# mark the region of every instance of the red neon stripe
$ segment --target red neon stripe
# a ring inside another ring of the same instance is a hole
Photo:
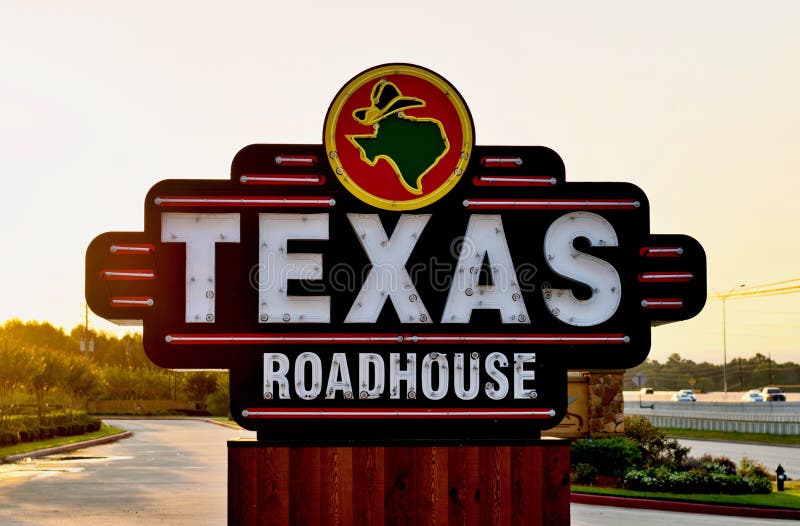
[[[111,307],[151,307],[153,304],[153,297],[135,296],[129,296],[127,297],[113,297],[109,299]]]
[[[116,269],[114,270],[105,270],[101,271],[101,277],[106,280],[152,280],[156,278],[155,271],[151,269]]]
[[[683,306],[683,300],[679,298],[647,298],[643,300],[643,307],[647,309],[681,309]]]
[[[602,200],[593,199],[583,200],[574,199],[546,200],[504,199],[472,199],[468,198],[463,203],[466,208],[473,209],[540,209],[563,210],[597,210],[620,209],[637,209],[640,205],[639,201],[629,200],[616,200],[612,199]]]
[[[555,411],[549,408],[533,409],[488,409],[484,408],[466,409],[451,408],[433,409],[387,408],[368,409],[364,408],[309,409],[302,408],[248,408],[245,417],[250,418],[269,418],[292,419],[308,418],[331,419],[351,418],[358,419],[390,418],[411,419],[429,418],[446,419],[495,419],[499,418],[518,419],[546,419],[553,418]]]
[[[661,283],[668,282],[688,282],[693,278],[693,274],[688,272],[643,272],[638,275],[638,280],[641,282],[657,282]]]
[[[478,345],[490,343],[497,345],[577,345],[620,344],[629,342],[629,337],[623,334],[455,334],[405,334],[375,333],[366,334],[348,333],[331,333],[309,334],[298,333],[266,334],[251,333],[247,334],[171,334],[166,336],[166,342],[175,345],[219,345],[300,344],[336,344],[359,345],[392,344],[453,344]]]
[[[666,257],[674,258],[682,256],[683,250],[681,247],[642,247],[639,251],[640,256],[649,258]]]
[[[325,176],[314,174],[245,174],[240,177],[241,184],[266,185],[320,185],[325,183]]]
[[[479,176],[472,179],[475,186],[501,186],[505,187],[528,186],[553,186],[557,182],[556,178],[548,176]]]
[[[113,254],[121,255],[138,254],[148,254],[154,252],[154,246],[151,244],[129,244],[113,244],[108,250]]]
[[[317,162],[317,157],[312,155],[280,155],[275,157],[275,164],[282,166],[306,166],[315,165]]]
[[[328,196],[313,196],[303,197],[293,196],[289,197],[283,196],[170,196],[164,197],[158,196],[155,200],[156,205],[164,207],[185,207],[192,206],[215,207],[240,207],[245,206],[268,207],[331,207],[335,205],[335,200]]]
[[[483,157],[480,162],[482,166],[486,167],[505,168],[518,168],[522,166],[523,162],[520,157]]]

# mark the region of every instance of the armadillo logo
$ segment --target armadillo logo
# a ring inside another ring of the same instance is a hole
[[[452,189],[464,173],[474,146],[474,128],[467,106],[457,91],[443,78],[425,68],[403,64],[390,64],[370,69],[357,76],[340,90],[330,107],[325,121],[324,142],[331,167],[345,188],[362,201],[379,208],[389,210],[413,210],[432,204]]]

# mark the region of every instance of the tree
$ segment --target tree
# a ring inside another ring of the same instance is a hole
[[[70,394],[70,405],[72,409],[77,409],[79,402],[81,407],[85,407],[85,403],[90,396],[101,393],[105,386],[105,382],[101,371],[94,365],[87,356],[69,356],[66,361],[66,374],[62,375],[64,389]]]
[[[206,398],[217,390],[217,378],[214,373],[205,371],[196,371],[188,374],[185,378],[182,389],[187,396],[189,400],[205,402]]]
[[[37,415],[41,418],[45,415],[48,405],[48,394],[59,385],[63,372],[67,365],[66,359],[64,358],[63,354],[49,347],[34,346],[29,349],[31,353],[36,360],[41,360],[42,366],[37,368],[32,375],[29,388],[35,396],[37,411]]]
[[[4,417],[9,414],[13,395],[16,390],[29,387],[32,377],[40,372],[44,365],[43,360],[29,352],[20,342],[9,338],[4,338],[0,345],[0,416]]]

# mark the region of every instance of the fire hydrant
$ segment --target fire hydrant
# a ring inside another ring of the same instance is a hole
[[[776,469],[777,481],[777,491],[784,491],[784,485],[785,481],[788,477],[783,467],[779,464]]]

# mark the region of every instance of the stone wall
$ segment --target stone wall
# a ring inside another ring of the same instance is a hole
[[[589,380],[589,406],[588,425],[589,436],[596,437],[609,436],[624,433],[623,381],[624,370],[617,371],[588,371],[583,373]]]

